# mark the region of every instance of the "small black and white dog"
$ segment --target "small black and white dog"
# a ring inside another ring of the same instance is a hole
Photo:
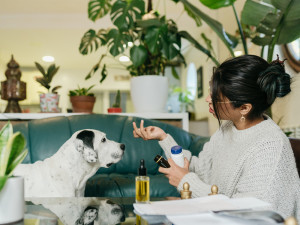
[[[108,168],[113,164],[120,161],[124,153],[125,145],[107,139],[106,134],[97,130],[90,129],[86,129],[75,132],[69,140],[65,142],[57,152],[52,156],[42,161],[38,161],[33,164],[21,164],[15,169],[14,174],[16,176],[23,176],[25,185],[25,197],[65,197],[84,196],[85,186],[88,179],[95,174],[100,167]]]

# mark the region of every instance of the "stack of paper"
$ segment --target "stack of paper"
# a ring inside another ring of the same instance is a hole
[[[243,198],[231,199],[226,196],[222,195],[214,195],[212,196],[182,200],[162,201],[152,202],[148,204],[135,204],[133,205],[136,212],[140,215],[173,215],[196,214],[206,212],[215,212],[227,210],[238,210],[259,208],[266,207],[270,204],[255,198]]]

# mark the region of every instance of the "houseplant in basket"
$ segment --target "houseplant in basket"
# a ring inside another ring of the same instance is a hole
[[[51,89],[51,83],[53,78],[56,74],[59,69],[59,65],[57,68],[55,64],[51,64],[46,71],[39,63],[35,62],[36,68],[40,71],[42,75],[41,77],[37,77],[35,78],[38,83],[39,83],[49,91],[46,93],[41,93],[40,96],[40,107],[42,112],[51,112],[56,113],[60,112],[60,110],[58,106],[59,100],[59,96],[57,92],[57,90],[62,87],[60,86],[56,86]]]
[[[122,112],[121,103],[121,97],[120,90],[118,90],[116,96],[115,95],[115,100],[112,106],[113,107],[108,108],[108,113],[120,113]]]
[[[152,1],[148,0],[148,8],[146,12],[145,7],[145,2],[142,0],[134,0],[130,1],[116,0],[112,5],[110,0],[90,0],[88,7],[88,15],[91,20],[95,21],[109,14],[114,27],[110,29],[101,29],[97,31],[91,29],[86,32],[82,38],[79,49],[81,53],[85,55],[97,49],[101,46],[107,47],[110,54],[115,57],[129,52],[129,57],[132,65],[125,67],[133,77],[131,80],[131,95],[136,112],[164,111],[168,93],[168,81],[166,77],[156,75],[164,75],[166,66],[171,66],[174,77],[180,78],[174,68],[174,67],[186,62],[181,52],[181,42],[182,38],[189,40],[197,48],[203,50],[211,58],[215,60],[208,50],[201,45],[185,31],[178,31],[177,24],[172,20],[167,18],[152,10]],[[107,77],[106,65],[103,60],[105,55],[102,55],[97,63],[91,70],[85,79],[87,79],[94,75],[96,71],[101,70],[101,82]]]
[[[18,221],[22,219],[24,214],[24,181],[22,177],[16,177],[12,176],[12,174],[17,165],[23,161],[26,156],[28,151],[25,147],[25,140],[23,136],[19,132],[13,133],[12,125],[8,123],[0,130],[0,224],[10,223]]]
[[[73,90],[70,90],[69,92],[70,100],[72,104],[72,106],[73,112],[92,113],[93,111],[94,104],[96,99],[94,95],[95,94],[90,92],[90,90],[95,86],[93,85],[87,88],[80,88],[78,85],[78,88]]]

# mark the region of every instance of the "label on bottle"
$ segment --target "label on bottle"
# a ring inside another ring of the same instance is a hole
[[[171,157],[176,164],[181,167],[184,167],[184,156],[182,152],[182,147],[180,146],[173,146],[171,149]]]

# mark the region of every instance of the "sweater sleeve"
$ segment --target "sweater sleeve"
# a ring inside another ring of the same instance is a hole
[[[191,156],[191,151],[183,150],[184,155],[190,162],[189,170],[190,172],[182,178],[177,188],[180,192],[183,188],[183,183],[188,182],[190,186],[190,190],[192,191],[192,198],[196,197],[207,196],[211,191],[211,184],[207,184],[208,178],[210,176],[211,172],[212,154],[212,150],[210,149],[211,143],[207,142],[204,146],[202,151],[199,153],[198,157],[194,156]],[[170,152],[171,147],[177,144],[173,138],[168,134],[166,138],[162,141],[159,141],[160,146],[162,147],[167,157],[170,158],[171,156],[171,150]]]

